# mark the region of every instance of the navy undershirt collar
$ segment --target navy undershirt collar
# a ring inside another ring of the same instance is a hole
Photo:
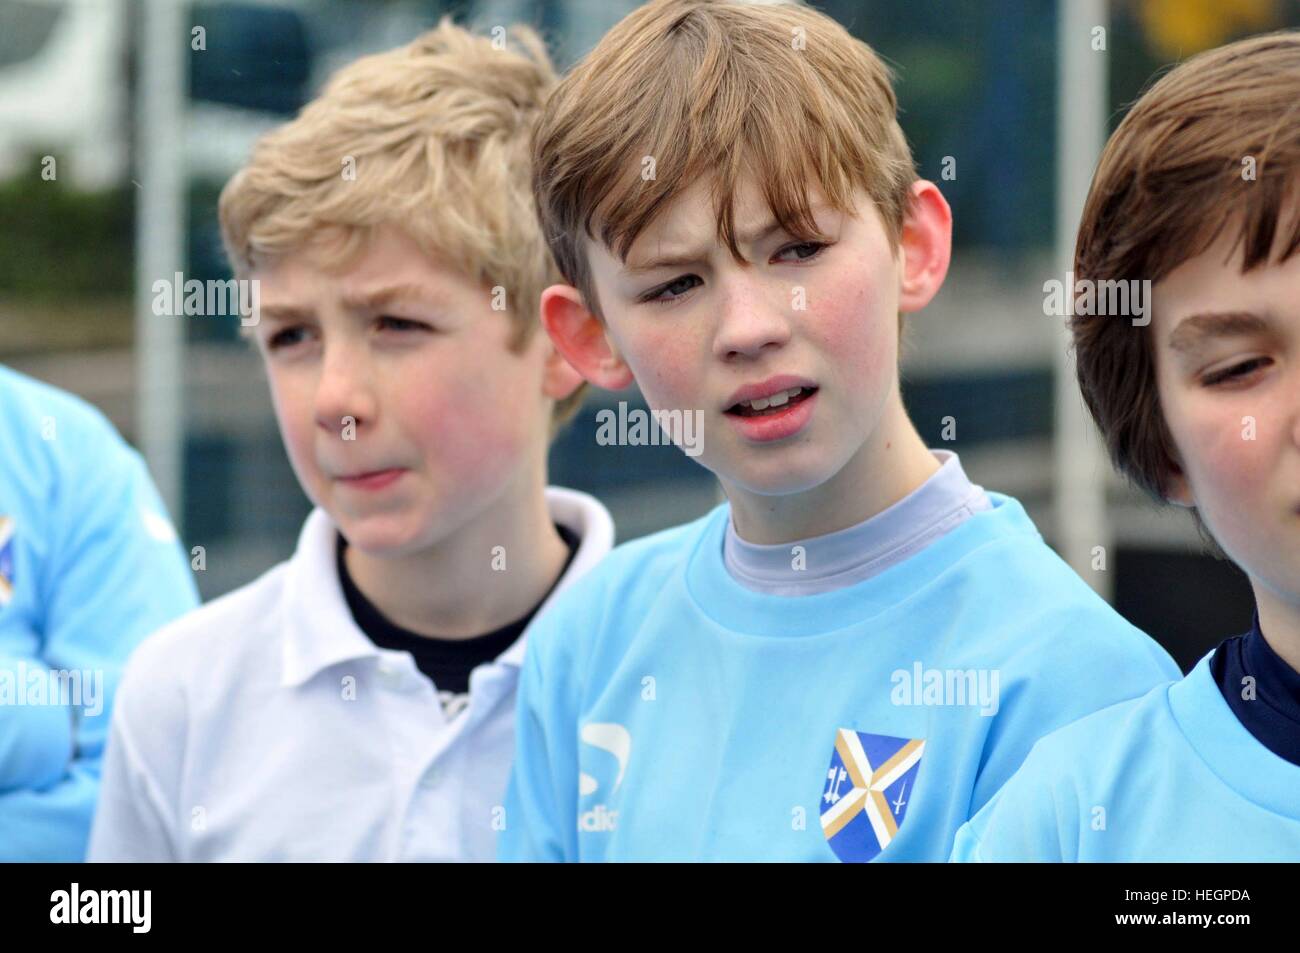
[[[1225,700],[1239,721],[1263,746],[1292,764],[1300,765],[1300,674],[1275,652],[1262,635],[1257,611],[1250,632],[1224,641],[1215,652],[1211,662],[1211,671]],[[1253,678],[1253,698],[1249,697],[1247,678]]]
[[[379,648],[410,652],[419,670],[433,681],[438,690],[458,694],[468,692],[470,677],[475,668],[497,658],[519,638],[546,597],[524,616],[491,632],[470,638],[447,639],[419,634],[398,625],[387,618],[358,588],[347,569],[344,553],[347,544],[340,533],[336,545],[336,564],[343,593],[354,620],[365,635]],[[555,527],[569,551],[564,567],[552,585],[552,590],[569,569],[581,541],[571,529],[556,523]]]

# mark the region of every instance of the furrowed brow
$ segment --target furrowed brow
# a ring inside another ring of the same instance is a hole
[[[659,255],[643,263],[626,265],[620,272],[625,276],[635,276],[663,268],[688,266],[707,260],[710,246],[703,249]],[[736,235],[738,245],[752,245],[758,243],[783,230],[783,226],[774,219],[770,219],[767,223],[747,233]],[[829,210],[817,205],[813,213]]]
[[[370,311],[379,310],[400,302],[424,301],[432,299],[433,295],[427,287],[414,283],[402,283],[364,291],[345,294],[343,298],[343,305],[350,311]]]

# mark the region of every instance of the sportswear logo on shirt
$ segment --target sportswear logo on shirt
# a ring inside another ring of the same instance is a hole
[[[618,771],[613,786],[609,791],[611,795],[617,791],[622,782],[630,755],[631,735],[623,725],[615,723],[588,723],[581,728],[580,738],[583,743],[614,756],[618,764]],[[595,832],[612,831],[616,829],[618,812],[609,810],[605,803],[599,803],[589,810],[578,815],[578,830],[585,832]],[[579,771],[579,794],[583,797],[595,794],[600,786],[595,776]]]
[[[824,778],[824,787],[820,801],[823,833],[835,854],[844,862],[867,862],[878,856],[896,836],[904,821],[924,750],[924,740],[878,735],[842,728],[837,730],[829,768]]]
[[[14,575],[14,538],[15,523],[12,517],[0,516],[0,609],[5,606],[11,601],[15,584]]]

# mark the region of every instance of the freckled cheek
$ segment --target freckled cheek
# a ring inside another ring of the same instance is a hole
[[[892,312],[884,313],[882,301],[868,288],[850,286],[840,291],[824,296],[815,311],[815,320],[810,322],[810,332],[817,340],[822,353],[840,373],[843,378],[856,383],[886,381],[897,358],[897,316]]]
[[[652,407],[694,409],[704,407],[706,396],[706,385],[702,382],[700,362],[705,343],[677,335],[664,334],[643,337],[630,345],[624,355],[633,371],[639,386]]]
[[[399,425],[404,435],[417,446],[413,448],[430,467],[452,479],[485,481],[492,473],[510,469],[527,447],[529,430],[536,418],[530,396],[522,388],[508,386],[509,379],[484,368],[482,374],[456,381],[451,387],[444,383],[432,383],[414,389],[395,405],[400,417]],[[496,381],[500,386],[491,386],[489,379]]]

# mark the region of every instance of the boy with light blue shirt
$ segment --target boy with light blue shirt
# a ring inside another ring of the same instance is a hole
[[[75,397],[0,365],[0,515],[0,861],[81,861],[85,852],[99,786],[101,763],[117,688],[127,657],[150,631],[196,607],[199,598],[184,553],[144,463],[99,412]]]
[[[955,455],[927,450],[903,409],[897,371],[900,316],[923,309],[946,276],[952,220],[936,186],[916,179],[886,68],[871,51],[823,15],[801,6],[678,1],[641,7],[614,28],[557,88],[534,138],[534,190],[550,246],[567,281],[542,293],[542,320],[557,347],[588,381],[612,390],[636,383],[671,430],[693,415],[702,463],[718,476],[729,501],[693,523],[618,547],[594,572],[556,599],[532,637],[521,681],[516,752],[498,856],[516,860],[944,860],[959,826],[997,791],[1043,733],[1177,676],[1168,654],[1110,610],[1045,544],[1017,501],[971,484]]]
[[[1206,654],[1185,678],[1094,714],[1042,739],[1004,789],[958,833],[952,859],[963,861],[1300,861],[1300,131],[1294,108],[1300,101],[1300,32],[1250,38],[1197,56],[1165,75],[1134,105],[1105,148],[1085,207],[1073,271],[1080,282],[1148,280],[1153,286],[1151,321],[1131,322],[1121,315],[1079,315],[1073,321],[1080,385],[1118,468],[1158,499],[1194,509],[1197,519],[1250,580],[1258,607],[1249,630]],[[1243,155],[1254,158],[1254,175],[1239,175]]]

